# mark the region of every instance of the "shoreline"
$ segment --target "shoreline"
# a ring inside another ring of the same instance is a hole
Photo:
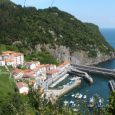
[[[99,57],[94,58],[90,58],[95,61],[93,62],[89,62],[82,64],[79,65],[93,66],[100,64],[105,62],[110,61],[115,59],[115,52],[112,53],[114,54],[109,55],[111,56],[107,55],[100,57],[103,59],[99,59]],[[86,59],[87,61],[87,58]]]
[[[110,61],[115,60],[115,56],[106,60],[95,63],[89,64],[89,66],[93,66],[103,63]]]

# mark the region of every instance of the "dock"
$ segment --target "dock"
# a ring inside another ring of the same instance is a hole
[[[47,90],[47,91],[46,95],[48,99],[49,98],[56,100],[60,97],[67,93],[73,89],[77,87],[81,84],[81,80],[76,78],[74,83],[70,85],[63,85],[65,86],[61,89],[51,89]]]
[[[70,75],[68,74],[66,74],[60,78],[55,82],[48,87],[53,88],[54,87],[62,81]]]
[[[115,91],[115,81],[114,80],[110,80],[109,83],[110,87],[112,91]]]
[[[67,74],[67,70],[64,71],[56,76],[55,76],[55,78],[52,79],[49,79],[45,81],[48,83],[48,86],[54,87],[56,82],[56,83],[57,86],[57,83],[59,83],[59,81],[61,82],[63,79],[60,79],[63,78],[63,76],[65,76]],[[60,80],[58,81],[58,80]],[[54,84],[54,85],[53,85]]]

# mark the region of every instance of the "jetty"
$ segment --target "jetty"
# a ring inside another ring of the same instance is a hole
[[[109,69],[97,67],[91,66],[80,65],[76,65],[72,64],[71,67],[75,69],[79,69],[78,70],[90,73],[100,74],[107,75],[107,76],[115,78],[115,70],[113,69]]]
[[[82,77],[88,81],[88,82],[93,83],[93,79],[87,72],[81,71],[75,68],[71,68],[69,73],[77,75],[81,77]]]
[[[110,80],[109,83],[110,87],[112,91],[115,91],[115,81],[114,80]]]
[[[52,101],[52,99],[56,100],[60,97],[67,93],[81,84],[81,79],[75,78],[75,80],[73,84],[69,85],[64,85],[62,89],[48,89],[46,95],[46,97],[51,99]]]

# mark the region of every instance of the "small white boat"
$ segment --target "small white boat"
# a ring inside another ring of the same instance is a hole
[[[91,97],[89,101],[88,107],[94,107],[95,105],[95,101],[94,97]]]
[[[80,94],[78,92],[75,96],[75,98],[78,98]]]
[[[73,94],[70,96],[75,97],[75,95]]]
[[[85,95],[84,94],[83,99],[86,99],[88,97]]]
[[[73,111],[75,112],[80,111],[78,109],[74,108]]]
[[[64,103],[65,106],[68,105],[68,101],[65,100]]]
[[[81,99],[83,95],[81,94],[79,94],[78,98]]]
[[[74,100],[73,102],[71,99],[70,104],[74,104]]]
[[[101,107],[103,107],[103,102],[101,98],[100,98],[97,106],[100,108]]]

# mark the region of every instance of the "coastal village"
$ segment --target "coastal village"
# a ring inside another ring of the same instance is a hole
[[[27,95],[29,92],[30,85],[33,89],[38,89],[39,87],[43,94],[45,94],[46,98],[51,100],[53,102],[55,101],[61,96],[73,89],[81,84],[81,77],[78,76],[81,74],[82,78],[83,77],[91,83],[93,83],[93,81],[92,77],[89,76],[87,72],[81,71],[77,69],[73,68],[75,69],[72,68],[70,62],[66,61],[57,66],[53,64],[42,64],[38,61],[32,61],[32,60],[28,62],[24,60],[24,54],[19,52],[11,51],[5,51],[0,54],[0,66],[4,66],[7,70],[9,68],[7,67],[12,67],[11,76],[12,74],[12,80],[13,78],[16,84],[16,87],[19,93],[22,94]],[[65,85],[63,85],[63,88],[57,89],[54,87],[69,76],[68,72],[71,72],[75,72],[75,76],[71,78],[70,77],[70,82]],[[78,99],[86,99],[87,97],[87,95],[83,95],[78,92],[77,94],[73,94],[70,96],[74,97]],[[94,97],[91,97],[89,101],[88,107],[94,107],[95,105],[95,101]],[[102,102],[102,100],[99,96],[99,107],[103,107]],[[70,104],[74,105],[76,104],[72,101],[70,101]],[[69,103],[66,101],[64,101],[64,104],[66,105]],[[79,75],[77,75],[78,73]]]
[[[16,82],[16,86],[19,92],[19,93],[24,94],[28,94],[29,90],[29,85],[31,85],[34,89],[38,89],[36,88],[41,87],[44,91],[48,90],[48,87],[53,83],[54,83],[66,74],[70,66],[70,62],[66,61],[65,61],[61,64],[58,66],[51,64],[42,64],[38,61],[34,61],[26,62],[24,59],[24,54],[19,52],[11,51],[4,51],[0,56],[0,66],[6,66],[4,67],[11,66],[13,68],[12,72],[12,76],[13,78]],[[21,68],[22,66],[22,70]]]

